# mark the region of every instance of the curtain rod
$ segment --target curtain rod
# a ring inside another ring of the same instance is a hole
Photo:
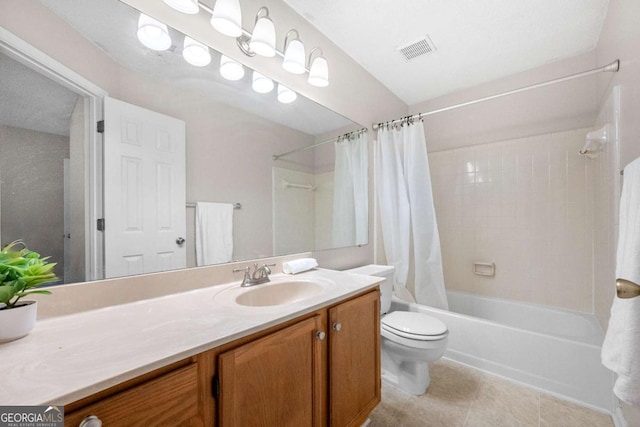
[[[598,68],[559,78],[536,84],[501,93],[454,105],[447,107],[402,118],[389,121],[382,123],[373,123],[371,128],[375,131],[383,126],[392,125],[410,119],[421,119],[426,116],[443,112],[506,96],[550,85],[603,72],[615,72],[619,71],[620,65],[620,60],[615,60],[609,64]]]
[[[367,128],[362,128],[355,131],[340,135],[337,137],[327,140],[321,142],[310,146],[299,148],[280,154],[271,156],[273,160],[277,160],[282,157],[298,152],[305,151],[326,144],[337,141],[355,134],[361,134],[367,132]]]

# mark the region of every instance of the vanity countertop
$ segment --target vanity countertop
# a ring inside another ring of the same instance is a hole
[[[39,321],[29,335],[21,339],[0,345],[0,405],[32,405],[47,404],[64,405],[145,373],[270,327],[334,303],[376,286],[383,279],[332,270],[318,269],[293,276],[279,274],[271,276],[274,280],[285,276],[297,279],[328,279],[336,284],[317,297],[280,306],[258,307],[241,307],[223,303],[219,293],[239,287],[239,282],[218,285],[191,291]]]

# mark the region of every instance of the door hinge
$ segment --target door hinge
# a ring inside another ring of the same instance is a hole
[[[97,122],[97,132],[100,133],[104,133],[104,120],[101,120]]]
[[[216,373],[212,378],[211,383],[211,389],[212,395],[215,399],[219,398],[220,392],[220,384],[219,377]]]
[[[103,218],[99,218],[101,219],[97,219],[97,230],[100,231],[104,231],[105,229],[105,219]]]

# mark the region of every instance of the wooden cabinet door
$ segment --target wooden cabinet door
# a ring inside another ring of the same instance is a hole
[[[142,427],[163,426],[202,426],[203,422],[200,412],[197,364],[193,364],[187,366],[121,392],[65,415],[64,426],[77,426],[88,416],[92,415],[97,416],[105,427],[129,427],[138,426]]]
[[[379,293],[377,290],[341,304],[329,310],[329,378],[329,401],[330,425],[342,427],[362,424],[370,412],[380,401],[381,394],[380,371],[380,306]]]
[[[321,314],[310,318],[219,355],[218,370],[220,385],[219,410],[219,423],[220,427],[271,426],[318,426],[322,424],[324,408],[325,378],[325,362],[322,356],[326,341],[317,337],[316,333],[324,330]]]

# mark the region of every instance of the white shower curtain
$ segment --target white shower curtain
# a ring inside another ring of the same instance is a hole
[[[335,247],[340,247],[367,244],[368,240],[368,151],[366,134],[360,133],[350,138],[341,139],[334,144],[335,152],[334,186],[333,201],[333,243]]]
[[[398,129],[379,128],[377,137],[375,172],[381,227],[387,262],[396,268],[397,287],[406,288],[410,262],[410,245],[413,240],[414,266],[414,288],[415,298],[418,303],[448,310],[441,256],[441,250],[434,205],[424,130],[422,123],[411,125],[406,124]]]

